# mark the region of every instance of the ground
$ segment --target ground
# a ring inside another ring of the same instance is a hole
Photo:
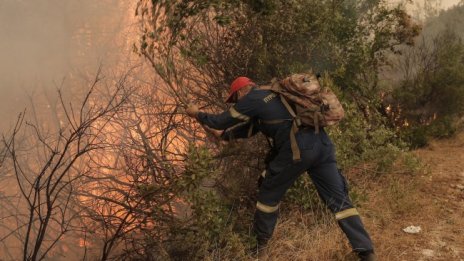
[[[347,174],[350,181],[356,184],[352,195],[359,197],[359,210],[375,244],[378,260],[406,261],[435,260],[464,261],[464,132],[452,138],[432,141],[427,147],[412,152],[413,155],[420,159],[421,165],[418,171],[410,171],[414,166],[413,157],[408,157],[405,163],[409,168],[399,166],[389,173],[373,177],[369,170],[352,172]],[[316,216],[306,211],[296,211],[283,217],[279,223],[267,254],[262,260],[355,260],[346,241],[330,215]],[[421,230],[418,234],[408,234],[402,230],[411,225],[420,226]]]
[[[428,175],[421,176],[420,184],[418,194],[422,211],[419,211],[406,220],[421,225],[424,231],[416,235],[407,235],[411,240],[413,247],[410,251],[406,251],[404,257],[400,256],[398,260],[464,260],[464,132],[456,137],[451,139],[435,141],[425,148],[415,152],[419,157],[427,166],[429,170]]]

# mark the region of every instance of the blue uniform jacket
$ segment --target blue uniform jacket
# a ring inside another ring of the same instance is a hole
[[[258,88],[253,88],[248,94],[240,99],[230,110],[217,114],[212,114],[200,112],[197,117],[199,122],[214,129],[225,130],[222,135],[222,139],[229,140],[236,138],[246,138],[260,132],[273,139],[275,148],[279,149],[283,144],[289,140],[290,130],[291,130],[292,118],[288,111],[285,107],[276,93],[268,90],[262,90]],[[278,120],[288,120],[283,122],[275,124],[264,123],[267,121]]]

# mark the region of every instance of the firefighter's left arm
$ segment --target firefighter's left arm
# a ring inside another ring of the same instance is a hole
[[[219,130],[224,130],[233,126],[241,122],[239,119],[232,117],[230,111],[225,111],[219,114],[212,114],[203,112],[199,112],[196,116],[197,119],[200,123],[205,125],[211,128]]]
[[[196,117],[200,123],[214,129],[224,130],[238,124],[242,122],[248,122],[254,118],[257,114],[259,104],[254,97],[253,93],[249,93],[238,101],[236,104],[227,111],[225,111],[219,114],[212,114],[201,112],[196,113]]]
[[[250,121],[246,122],[240,123],[224,131],[221,136],[221,139],[228,141],[235,139],[246,138],[250,137],[254,135],[258,132],[258,128],[256,126],[253,121]]]

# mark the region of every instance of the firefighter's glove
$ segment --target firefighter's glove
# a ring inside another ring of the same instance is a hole
[[[195,104],[189,104],[185,112],[186,112],[187,115],[194,118],[197,118],[198,112],[199,114],[199,109],[197,105]]]

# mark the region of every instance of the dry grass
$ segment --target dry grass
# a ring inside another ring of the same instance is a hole
[[[367,199],[359,209],[364,222],[374,241],[377,254],[381,260],[416,260],[414,259],[402,259],[403,253],[413,245],[421,243],[419,237],[405,236],[401,229],[410,223],[414,225],[415,213],[423,210],[424,206],[417,204],[419,197],[417,190],[418,184],[414,178],[404,176],[400,177],[392,175],[373,179],[360,177],[356,186],[363,193],[367,193]],[[266,257],[262,259],[275,261],[286,260],[317,261],[336,260],[345,261],[358,260],[352,252],[347,240],[331,214],[327,212],[319,216],[312,213],[306,213],[299,211],[294,211],[285,215],[277,226],[276,232],[271,242]]]
[[[327,213],[318,217],[310,213],[304,214],[298,211],[291,213],[278,224],[274,238],[270,243],[266,258],[263,260],[295,260],[304,261],[311,260],[315,261],[322,260],[352,260],[347,258],[352,255],[349,247],[344,241],[341,231],[338,227],[332,215]]]

